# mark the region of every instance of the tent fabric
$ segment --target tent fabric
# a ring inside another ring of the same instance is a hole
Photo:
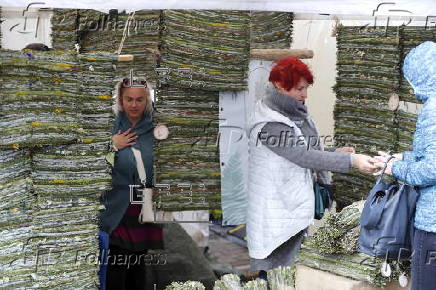
[[[60,0],[45,0],[45,4],[33,5],[31,7],[71,8],[86,9],[95,9],[107,12],[110,8],[130,11],[144,9],[205,9],[228,10],[249,10],[272,11],[282,11],[302,13],[317,13],[340,14],[365,15],[372,15],[373,12],[382,1],[376,0],[368,0],[356,1],[348,0],[338,1],[330,0],[326,1],[322,0],[301,1],[277,0],[270,0],[266,1],[258,0],[206,0],[200,1],[188,0],[156,1],[150,0],[146,1],[138,0],[133,0],[126,2],[121,1],[97,0],[91,2],[83,0],[72,1]],[[418,2],[405,0],[396,0],[394,4],[385,4],[378,8],[380,12],[385,14],[391,14],[388,9],[405,10],[409,10],[413,16],[419,16],[436,15],[436,7],[433,0],[422,0]],[[19,0],[3,0],[0,5],[6,7],[27,7],[30,1]],[[403,12],[403,15],[411,15],[407,12]]]

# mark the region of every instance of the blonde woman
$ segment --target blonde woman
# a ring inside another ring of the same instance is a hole
[[[117,88],[117,101],[114,107],[116,117],[112,131],[112,141],[115,152],[114,164],[112,170],[112,189],[104,194],[103,201],[105,208],[101,215],[101,230],[109,236],[109,254],[107,258],[106,289],[145,289],[145,265],[148,260],[147,249],[163,249],[163,239],[162,226],[154,224],[140,224],[137,219],[141,211],[141,204],[131,204],[129,185],[141,185],[140,180],[131,146],[141,151],[147,178],[146,187],[152,187],[153,169],[153,143],[152,104],[149,87],[145,79],[132,79],[127,78],[119,82]]]

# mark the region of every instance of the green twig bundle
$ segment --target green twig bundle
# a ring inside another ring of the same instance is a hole
[[[318,249],[320,253],[327,254],[352,254],[357,252],[357,241],[359,234],[359,224],[361,213],[359,209],[361,201],[346,207],[341,211],[337,213],[332,213],[327,216],[323,225],[306,241],[315,248]]]
[[[240,277],[234,274],[226,274],[221,277],[220,280],[215,281],[215,284],[213,290],[242,290],[241,281],[240,282]]]
[[[174,282],[165,288],[165,290],[204,290],[206,289],[202,283],[197,281],[189,281],[185,282]]]
[[[326,219],[324,225],[317,230],[312,237],[305,240],[301,249],[298,255],[296,263],[356,280],[367,282],[377,287],[383,287],[390,281],[398,279],[399,275],[403,274],[410,275],[410,263],[406,261],[402,262],[393,261],[389,261],[393,274],[389,277],[384,277],[381,273],[381,268],[384,260],[372,257],[357,251],[360,227],[359,223],[361,214],[360,210],[363,208],[363,200],[346,207],[341,212],[330,214]]]
[[[296,272],[295,264],[291,266],[284,267],[280,266],[271,270],[267,271],[268,282],[271,290],[278,290],[293,289],[295,286],[295,270]]]

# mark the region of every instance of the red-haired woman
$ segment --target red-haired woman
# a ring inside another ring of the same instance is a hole
[[[366,155],[356,154],[353,147],[334,148],[324,151],[318,135],[317,129],[305,106],[308,86],[313,83],[313,76],[306,64],[297,59],[289,57],[277,61],[270,74],[265,97],[257,103],[249,133],[249,173],[247,223],[248,246],[252,270],[260,270],[259,277],[266,279],[266,271],[273,268],[292,264],[308,226],[314,222],[314,200],[313,183],[315,178],[320,183],[331,184],[328,171],[345,172],[354,167],[363,172],[369,173],[375,170],[374,159]]]

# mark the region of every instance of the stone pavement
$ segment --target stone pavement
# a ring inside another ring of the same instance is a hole
[[[208,240],[209,249],[207,255],[216,273],[234,273],[241,276],[241,280],[248,280],[257,277],[258,271],[250,271],[250,263],[246,241],[233,235],[228,234],[228,231],[236,227],[222,226],[219,224],[210,223],[209,226],[209,242]],[[313,233],[322,223],[322,221],[315,221],[315,224],[309,227],[309,234]]]
[[[250,271],[250,265],[247,247],[244,245],[245,241],[237,241],[236,238],[226,235],[226,231],[231,228],[219,228],[213,225],[213,229],[210,228],[209,244],[209,248],[208,255],[210,255],[212,259],[226,267],[234,273],[240,275],[248,279],[253,277],[257,275],[257,272]]]

